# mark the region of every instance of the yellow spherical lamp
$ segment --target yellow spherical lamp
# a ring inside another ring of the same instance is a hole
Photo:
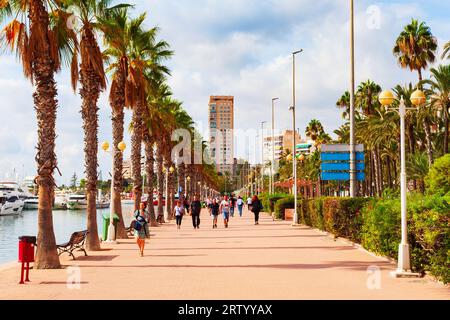
[[[290,162],[294,159],[293,158],[292,154],[289,154],[286,158],[287,161]]]
[[[302,163],[305,159],[305,157],[302,153],[299,157],[299,159]]]
[[[426,97],[422,90],[417,90],[412,93],[410,98],[411,102],[413,105],[418,107],[422,105],[426,102]]]
[[[104,141],[101,146],[101,147],[104,151],[108,151],[109,149],[109,143],[106,141]]]
[[[186,179],[188,180],[186,181],[190,181],[191,179],[189,175]]]
[[[123,141],[119,143],[117,147],[119,151],[120,150],[122,152],[124,152],[127,146],[126,145]]]
[[[379,96],[379,102],[384,106],[389,106],[393,104],[395,100],[395,98],[392,92],[388,90],[381,92]]]
[[[175,168],[171,166],[169,169],[169,172],[172,173],[173,173],[175,169],[173,169]]]

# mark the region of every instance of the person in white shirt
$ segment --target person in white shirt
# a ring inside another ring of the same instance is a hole
[[[220,211],[222,212],[224,220],[224,224],[225,228],[228,228],[229,217],[230,213],[230,207],[231,205],[229,199],[228,201],[228,196],[225,196],[220,205]]]
[[[182,219],[185,212],[184,206],[180,203],[182,202],[178,200],[174,209],[176,221],[177,229],[180,229],[181,227]]]
[[[248,210],[250,211],[251,210],[252,200],[250,196],[249,196],[247,200]]]
[[[237,200],[237,205],[240,218],[241,216],[242,218],[242,213],[244,202],[241,196],[239,196]]]

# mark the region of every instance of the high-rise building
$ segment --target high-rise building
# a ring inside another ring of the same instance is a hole
[[[276,162],[280,159],[282,154],[286,152],[286,148],[292,153],[293,131],[291,130],[286,130],[281,133],[274,134],[274,150],[275,152],[274,157]],[[264,158],[264,164],[272,163],[272,135],[270,134],[264,137],[264,150],[263,154]],[[300,135],[295,131],[296,136],[296,140],[297,144],[302,143]],[[265,171],[266,175],[270,173],[270,168],[266,167]],[[298,147],[297,148],[297,152],[299,152]]]
[[[234,96],[211,96],[209,103],[209,125],[211,158],[212,158],[216,165],[217,171],[223,173],[228,172],[231,174],[233,173],[234,153],[234,137],[233,133],[234,127]]]

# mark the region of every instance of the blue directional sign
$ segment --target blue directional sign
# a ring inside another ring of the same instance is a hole
[[[350,181],[350,145],[346,144],[328,144],[326,145],[322,145],[321,150],[321,179],[324,181]],[[365,181],[365,161],[364,146],[362,145],[355,146],[356,174],[356,179],[359,181]]]

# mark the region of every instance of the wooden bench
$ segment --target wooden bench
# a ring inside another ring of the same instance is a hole
[[[84,246],[85,242],[88,231],[86,230],[84,231],[74,232],[71,236],[69,242],[57,245],[58,252],[58,256],[65,252],[72,256],[72,257],[75,261],[76,259],[73,253],[74,250],[83,251],[85,255],[86,256],[87,256],[86,249],[85,251]]]

